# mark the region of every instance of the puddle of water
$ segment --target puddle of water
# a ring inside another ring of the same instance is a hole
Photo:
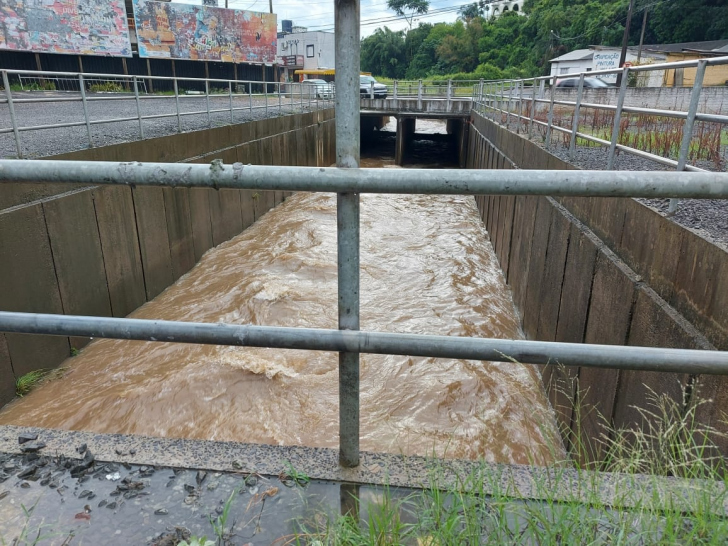
[[[2,410],[0,423],[101,432],[321,447],[338,447],[338,356],[332,353],[107,340],[97,340],[64,364],[70,372]],[[478,337],[522,338],[512,299],[472,197],[448,196],[363,195],[361,199],[361,324],[362,330]],[[550,464],[560,441],[537,371],[529,365],[381,355],[361,355],[361,448],[368,451],[483,459],[493,463]],[[332,194],[299,194],[270,212],[244,233],[208,252],[194,269],[154,300],[131,314],[136,318],[320,328],[337,328],[336,199]]]

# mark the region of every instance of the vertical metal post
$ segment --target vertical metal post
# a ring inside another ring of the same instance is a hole
[[[336,148],[337,168],[359,168],[360,113],[359,84],[360,56],[360,11],[359,0],[338,0],[335,4],[335,67],[337,78],[337,90],[335,108]],[[338,304],[339,330],[359,330],[359,193],[338,193],[337,198],[338,273]],[[340,465],[347,467],[359,465],[359,353],[343,353],[339,353],[339,385]]]
[[[264,80],[263,87],[264,85],[264,93],[265,107],[265,111],[266,119],[268,116],[268,99],[267,84]]]
[[[229,81],[229,101],[230,119],[230,123],[232,124],[234,123],[233,112],[233,107],[232,86],[232,81]]]
[[[529,140],[532,136],[536,104],[536,87],[537,79],[533,78],[532,92],[531,107],[528,130],[528,134]]]
[[[694,83],[691,95],[690,102],[686,120],[683,129],[683,137],[679,153],[678,160],[677,171],[683,171],[686,166],[693,134],[694,125],[703,86],[704,77],[707,65],[706,60],[699,60]],[[677,210],[679,199],[671,198],[669,204],[668,214],[674,214]]]
[[[248,84],[249,105],[249,111],[252,119],[252,113],[253,109],[252,102],[252,82],[249,81]]]
[[[139,129],[140,139],[144,140],[144,135],[142,117],[141,112],[140,101],[137,76],[133,76],[133,85],[137,110],[139,125]]]
[[[89,147],[93,148],[93,143],[92,139],[91,128],[86,97],[85,86],[83,75],[79,73],[79,85],[82,102],[87,130],[88,139],[89,143]]]
[[[3,84],[7,101],[11,123],[13,130],[17,154],[18,158],[22,158],[22,153],[18,126],[16,120],[12,96],[8,77],[6,71],[2,71]]]
[[[624,67],[621,74],[621,82],[616,111],[615,113],[613,129],[608,156],[607,170],[613,170],[615,159],[616,147],[619,135],[621,122],[621,116],[627,89],[628,79],[629,67]]]
[[[580,110],[583,94],[585,73],[580,73],[575,109],[572,124],[572,129],[569,148],[569,159],[573,160],[575,155],[576,135],[579,126]]]
[[[478,96],[478,101],[480,105],[481,108],[480,113],[483,114],[484,112],[483,107],[484,109],[483,96],[483,91],[484,83],[483,79],[479,79]]]
[[[393,85],[393,96],[394,100],[397,100],[398,96],[398,81],[396,80],[394,80]]]
[[[211,120],[210,112],[209,91],[209,80],[205,80],[205,90],[206,106],[208,123],[208,127],[212,127]]]
[[[448,80],[447,95],[447,111],[451,110],[450,109],[451,102],[452,84],[452,80]]]
[[[278,81],[277,87],[278,85],[278,114],[280,117],[282,110],[282,100],[281,96],[282,90],[282,83]]]
[[[512,81],[508,82],[509,87],[508,92],[508,96],[506,100],[506,127],[509,128],[510,120],[510,109],[512,97]]]
[[[551,137],[553,121],[554,100],[555,90],[555,80],[550,83],[550,102],[549,107],[547,127],[546,140],[545,145],[546,149],[550,149],[551,143]]]
[[[519,133],[522,127],[523,109],[523,91],[525,80],[519,80],[519,88],[518,111],[518,117],[517,130],[517,134]]]
[[[178,81],[176,77],[173,79],[174,89],[175,101],[176,111],[178,126],[178,133],[182,132],[181,118],[179,102],[179,96]]]
[[[419,80],[418,85],[418,101],[417,106],[418,110],[422,110],[422,99],[423,85],[422,80]]]

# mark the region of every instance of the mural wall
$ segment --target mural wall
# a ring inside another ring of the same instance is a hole
[[[132,57],[129,35],[124,0],[0,0],[0,49],[49,53]]]
[[[275,62],[277,34],[277,20],[274,14],[183,4],[142,0],[133,0],[137,36],[140,56],[145,57],[233,62]]]

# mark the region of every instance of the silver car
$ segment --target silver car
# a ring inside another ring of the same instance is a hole
[[[323,99],[329,99],[333,97],[333,84],[321,79],[308,79],[301,82],[304,87],[304,92],[308,94],[312,97]]]

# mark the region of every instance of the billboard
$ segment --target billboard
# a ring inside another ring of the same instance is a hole
[[[143,0],[133,0],[134,13],[140,57],[236,62],[275,63],[277,36],[277,20],[274,14],[174,3]]]
[[[595,51],[593,57],[592,65],[594,71],[613,69],[619,68],[619,61],[621,52],[612,50],[612,51],[607,50],[605,51]],[[606,75],[596,76],[606,82],[614,84],[617,80],[617,74],[610,74]]]
[[[87,55],[122,56],[128,57],[132,56],[124,0],[0,0],[0,49],[36,52]]]

